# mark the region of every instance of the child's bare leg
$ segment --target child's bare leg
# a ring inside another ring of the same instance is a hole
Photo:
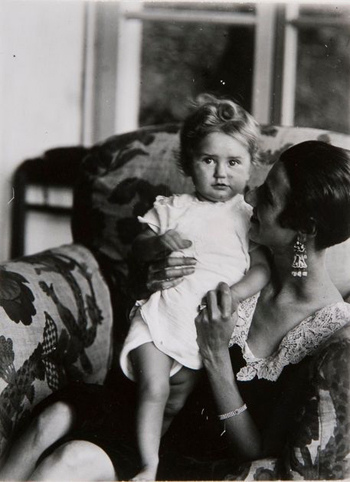
[[[199,378],[200,370],[193,370],[183,366],[180,371],[170,378],[170,394],[165,409],[162,430],[162,436],[165,434],[174,418],[183,407],[188,397],[194,388]]]
[[[141,472],[135,476],[133,480],[155,480],[159,459],[158,453],[165,406],[170,392],[170,386],[169,381],[172,359],[157,349],[153,343],[146,343],[131,352],[132,361],[135,368],[135,373],[139,387],[139,401],[137,417],[137,436],[141,458],[142,468]]]
[[[73,409],[64,402],[58,402],[46,408],[31,424],[28,428],[14,443],[6,459],[2,465],[0,471],[0,480],[14,480],[18,481],[25,480],[29,480],[38,459],[43,452],[56,441],[68,433],[72,427],[74,419]]]

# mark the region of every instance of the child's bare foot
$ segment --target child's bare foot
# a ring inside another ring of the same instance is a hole
[[[155,481],[156,479],[157,466],[145,466],[136,476],[131,479],[133,481]]]

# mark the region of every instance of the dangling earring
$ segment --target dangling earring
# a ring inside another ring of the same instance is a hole
[[[301,277],[306,277],[308,273],[307,272],[307,268],[306,257],[307,259],[306,247],[303,241],[300,240],[299,234],[296,241],[294,245],[294,257],[292,265],[293,270],[291,272],[292,275],[296,277],[296,276]]]

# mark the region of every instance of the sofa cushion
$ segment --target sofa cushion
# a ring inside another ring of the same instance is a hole
[[[92,254],[85,247],[77,245],[69,245],[0,265],[0,318],[1,322],[0,343],[0,457],[20,420],[24,419],[39,401],[71,380],[102,383],[105,379],[110,362],[112,343],[112,319],[108,289],[100,273],[98,265]]]
[[[179,147],[179,124],[171,124],[144,128],[131,133],[112,137],[93,147],[83,162],[74,197],[74,212],[72,225],[74,241],[88,245],[107,266],[118,287],[128,296],[131,291],[130,281],[142,277],[142,272],[130,255],[130,246],[140,227],[136,219],[137,215],[142,215],[151,207],[156,196],[161,195],[169,196],[174,193],[187,193],[192,191],[192,182],[179,171],[176,161]],[[317,139],[350,149],[350,136],[309,128],[265,126],[261,128],[261,151],[260,162],[254,167],[250,182],[251,187],[259,185],[263,182],[269,170],[282,151],[294,144],[308,139]],[[337,249],[329,255],[329,266],[338,283],[350,285],[347,273],[350,273],[350,241],[345,248]]]

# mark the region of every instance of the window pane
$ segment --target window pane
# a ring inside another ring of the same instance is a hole
[[[187,112],[188,101],[194,99],[199,93],[210,92],[219,95],[229,95],[249,110],[251,106],[254,39],[254,28],[247,26],[229,26],[221,24],[177,22],[165,22],[143,21],[143,30],[141,83],[141,94],[140,125],[149,125],[182,120]]]
[[[299,126],[310,126],[342,132],[350,133],[350,102],[349,98],[350,82],[350,35],[349,26],[315,26],[300,27],[298,38],[298,60],[296,98],[295,124]],[[333,18],[350,19],[350,7],[324,6],[317,9],[310,6],[302,10],[303,18],[311,15],[323,18],[328,22]]]

